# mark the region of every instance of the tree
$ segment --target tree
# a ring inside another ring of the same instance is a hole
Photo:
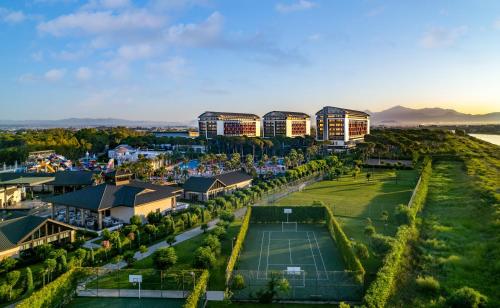
[[[123,254],[123,258],[129,267],[130,266],[136,261],[134,260],[136,260],[134,256],[134,252],[132,251],[127,251]]]
[[[219,238],[220,239],[224,239],[226,237],[226,233],[227,233],[224,227],[218,226],[212,230],[212,234]]]
[[[369,182],[371,177],[371,173],[366,173],[366,177],[368,182]]]
[[[218,238],[214,235],[210,234],[204,240],[202,244],[204,246],[208,247],[217,255],[219,255],[221,251],[221,244]]]
[[[26,288],[26,294],[30,294],[34,289],[33,275],[31,270],[30,267],[26,267]]]
[[[205,233],[206,233],[209,227],[207,223],[203,223],[200,227],[204,234]]]
[[[162,247],[164,248],[159,248],[153,255],[153,263],[156,269],[162,270],[166,270],[172,266],[177,262],[177,256],[174,248],[172,247]]]
[[[2,271],[3,272],[7,272],[14,268],[17,262],[17,260],[11,257],[7,257],[0,262],[0,268]]]
[[[234,213],[231,212],[227,210],[225,210],[221,212],[219,216],[221,220],[228,221],[226,222],[230,222],[234,221],[235,217]]]
[[[79,266],[82,266],[83,261],[84,261],[87,254],[87,251],[85,249],[81,248],[80,248],[75,251],[75,257],[78,261]]]
[[[275,298],[281,293],[287,293],[290,289],[290,285],[287,279],[283,278],[280,279],[276,274],[271,274],[271,279],[268,281],[266,290],[261,290],[256,293],[260,303],[272,303]]]
[[[245,288],[245,281],[243,276],[244,275],[238,274],[234,276],[232,283],[232,289],[237,290],[241,290]]]
[[[52,245],[48,244],[44,244],[37,246],[35,249],[35,253],[37,257],[41,260],[44,260],[48,258],[50,253],[51,252],[53,248]]]
[[[203,268],[207,269],[211,268],[215,265],[216,261],[216,259],[215,255],[212,250],[208,247],[200,247],[195,251],[194,256],[193,265],[197,268]]]
[[[141,217],[137,215],[133,215],[130,219],[130,224],[138,226],[141,226],[142,225],[142,221]]]
[[[367,247],[363,243],[359,243],[357,242],[355,243],[354,244],[354,249],[357,256],[361,259],[368,259],[369,257],[369,251]]]
[[[144,245],[140,245],[139,250],[142,254],[147,252],[148,250],[146,246]]]
[[[168,236],[167,236],[166,240],[165,240],[168,245],[171,246],[172,246],[172,244],[176,242],[176,237],[174,235],[170,235]]]
[[[68,263],[67,265],[66,255],[61,255],[59,258],[60,262],[59,264],[61,267],[62,272],[66,272],[68,269]]]
[[[8,285],[9,289],[9,300],[13,299],[12,298],[12,291],[17,283],[20,277],[20,271],[17,271],[15,270],[8,273],[7,273],[6,277],[6,281]]]
[[[44,263],[46,274],[47,272],[48,277],[48,281],[51,281],[52,279],[52,274],[54,271],[57,265],[57,263],[55,259],[46,259]]]
[[[486,296],[482,294],[474,289],[469,287],[463,287],[454,291],[448,299],[447,302],[451,307],[456,308],[472,308],[485,307],[488,301]]]
[[[414,217],[412,214],[411,209],[407,206],[401,204],[396,207],[393,217],[396,222],[400,225],[406,224],[407,225],[411,225],[414,221]]]

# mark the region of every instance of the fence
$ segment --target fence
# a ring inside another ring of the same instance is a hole
[[[256,205],[266,205],[274,203],[278,200],[283,198],[296,191],[300,191],[307,186],[323,179],[324,176],[323,173],[318,174],[316,173],[305,178],[291,182],[287,184],[283,187],[281,187],[275,190],[272,190],[267,193],[262,195],[259,201],[254,204]]]
[[[272,273],[263,271],[243,270],[234,270],[231,282],[232,285],[233,299],[238,300],[248,300],[259,299],[259,293],[268,290],[269,282],[273,279],[279,280],[286,278],[290,287],[288,291],[278,293],[279,299],[283,300],[306,301],[359,301],[362,297],[364,292],[363,283],[357,280],[361,273],[349,271],[330,271],[310,273],[306,271],[300,277],[290,280],[290,276],[283,272],[277,271]],[[239,290],[235,287],[236,283],[232,284],[236,276],[241,281],[242,277],[245,286]]]
[[[103,297],[134,297],[139,295],[139,284],[135,283],[129,282],[129,275],[142,275],[142,281],[140,285],[141,297],[176,298],[186,298],[193,289],[194,286],[198,281],[202,274],[201,270],[164,271],[152,269],[118,269],[96,268],[87,268],[88,274],[86,278],[78,283],[77,292],[78,296]]]

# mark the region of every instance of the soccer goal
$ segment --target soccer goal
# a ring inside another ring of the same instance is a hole
[[[305,272],[303,269],[302,271],[300,267],[287,267],[287,269],[283,271],[283,278],[287,279],[287,280],[292,287],[305,287]]]
[[[282,222],[282,232],[297,232],[298,226],[297,222]]]

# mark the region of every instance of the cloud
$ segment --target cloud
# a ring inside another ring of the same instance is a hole
[[[78,80],[83,81],[91,80],[90,79],[92,76],[92,71],[87,67],[79,67],[75,74],[75,78]]]
[[[80,8],[83,10],[104,9],[120,9],[127,8],[132,6],[132,3],[128,0],[92,0]]]
[[[435,27],[431,29],[424,34],[420,40],[420,45],[425,48],[439,48],[452,46],[458,39],[462,37],[466,34],[468,30],[468,26],[461,26],[459,27],[451,28],[451,29],[440,27]]]
[[[6,22],[4,23],[14,24],[22,22],[27,19],[27,16],[21,11],[14,11],[4,8],[0,7],[0,22]]]
[[[49,82],[54,82],[62,80],[66,73],[66,69],[61,69],[57,68],[46,71],[42,76],[29,73],[21,75],[18,79],[19,82],[36,82],[40,81]]]
[[[307,41],[314,42],[316,42],[322,40],[323,36],[322,35],[318,33],[313,33],[315,34],[312,34],[307,37]]]
[[[166,32],[166,38],[168,42],[178,45],[195,47],[200,46],[204,46],[212,44],[215,41],[219,40],[222,30],[224,20],[222,15],[218,12],[213,12],[205,21],[198,24],[193,23],[187,24],[180,24],[170,27]]]
[[[163,62],[153,63],[148,64],[148,68],[151,72],[164,74],[169,76],[175,79],[186,76],[188,73],[186,66],[187,61],[182,57],[176,56],[169,59]]]
[[[52,69],[48,71],[43,76],[46,81],[53,82],[61,80],[65,75],[66,74],[66,70],[64,69]]]
[[[297,0],[299,1],[288,4],[278,3],[275,8],[280,13],[288,13],[297,11],[301,11],[311,9],[317,6],[317,4],[311,1],[305,0]]]
[[[131,32],[135,32],[147,30],[159,30],[165,23],[165,17],[161,16],[155,15],[145,10],[133,10],[120,13],[114,13],[110,11],[86,12],[78,12],[73,14],[63,15],[49,21],[40,23],[37,27],[39,32],[49,34],[57,37],[78,35],[97,35],[101,36],[110,35],[116,35],[120,33],[130,34]]]
[[[32,52],[31,57],[34,61],[39,62],[43,61],[44,57],[43,51],[38,51],[33,53]]]

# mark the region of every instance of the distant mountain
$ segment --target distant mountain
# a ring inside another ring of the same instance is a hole
[[[121,126],[130,127],[176,127],[193,126],[194,122],[186,122],[140,121],[111,118],[66,118],[68,119],[52,120],[0,120],[0,128],[72,128],[95,127],[104,127],[102,126],[111,127]]]
[[[380,112],[373,112],[367,111],[371,116],[371,121],[373,125],[402,126],[425,124],[496,124],[500,123],[500,112],[477,115],[461,113],[452,109],[434,108],[413,109],[401,106],[396,106]]]

